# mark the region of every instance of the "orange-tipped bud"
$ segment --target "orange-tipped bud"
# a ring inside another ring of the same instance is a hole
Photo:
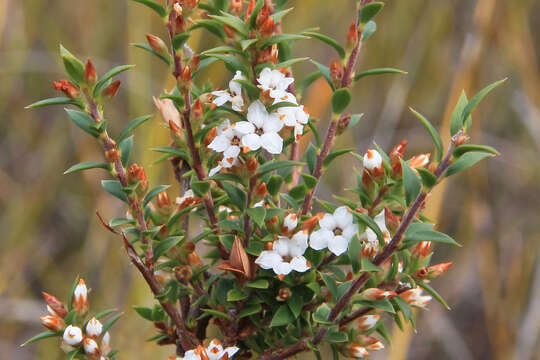
[[[266,21],[269,16],[269,9],[267,5],[265,4],[257,16],[256,23],[257,26],[259,27]]]
[[[247,159],[246,163],[246,167],[248,171],[252,174],[258,169],[258,161],[256,157],[251,157]]]
[[[437,278],[443,274],[451,267],[453,263],[451,262],[447,262],[449,263],[443,263],[431,266],[426,269],[427,273],[425,277],[427,279],[432,280]]]
[[[90,338],[85,338],[83,342],[83,347],[86,355],[90,357],[92,359],[98,359],[100,354],[100,350],[98,345],[96,341],[94,339]]]
[[[261,26],[259,32],[262,37],[269,37],[273,34],[274,30],[274,20],[272,17],[268,17]]]
[[[205,137],[203,142],[205,150],[206,149],[207,149],[210,143],[214,140],[217,135],[217,128],[215,127],[208,131],[208,132]]]
[[[183,15],[180,15],[176,17],[175,24],[175,32],[176,34],[185,32],[187,27],[186,24],[185,19]]]
[[[410,160],[409,165],[412,168],[418,168],[426,166],[429,163],[430,155],[429,153],[425,154],[421,154],[414,157]]]
[[[59,332],[57,331],[61,331],[65,328],[65,324],[64,321],[60,318],[55,316],[47,315],[45,316],[40,317],[40,320],[43,326],[52,331]]]
[[[384,348],[384,344],[376,338],[371,336],[364,335],[360,335],[358,338],[360,345],[364,346],[365,347],[369,350],[380,350]]]
[[[79,327],[71,325],[69,325],[64,331],[63,336],[63,340],[67,345],[72,346],[77,346],[81,344],[83,340],[83,336],[82,331]]]
[[[59,81],[55,81],[53,82],[53,86],[55,90],[63,92],[66,96],[73,99],[78,98],[80,94],[79,90],[74,84],[67,80],[61,80]]]
[[[164,41],[160,38],[156,36],[151,34],[147,34],[146,36],[148,44],[156,53],[163,55],[168,55],[168,51],[167,46]]]
[[[323,218],[325,214],[321,212],[322,213],[317,213],[317,214],[311,217],[304,221],[302,228],[304,230],[308,230],[306,231],[311,232],[322,218]]]
[[[245,18],[245,22],[247,23],[256,5],[256,0],[251,0],[249,5],[247,9],[246,8]]]
[[[355,324],[358,330],[361,331],[367,331],[373,328],[377,324],[380,319],[380,315],[376,314],[372,315],[368,315],[362,316],[357,319]]]
[[[392,165],[397,164],[395,163],[400,163],[400,160],[403,159],[405,150],[407,144],[407,140],[402,140],[400,143],[395,146],[389,155],[390,163]]]
[[[163,286],[167,286],[165,285],[170,282],[173,278],[172,274],[169,271],[161,269],[159,270],[154,271],[154,276],[157,281]]]
[[[109,100],[115,97],[118,92],[121,82],[122,81],[118,80],[112,83],[103,89],[102,94],[102,95],[105,100]]]
[[[67,314],[68,312],[65,307],[63,303],[56,297],[52,295],[45,292],[42,292],[42,296],[43,296],[48,307],[50,315],[59,316],[57,317],[64,318]]]
[[[181,116],[178,110],[171,99],[159,99],[154,97],[153,100],[156,107],[160,113],[163,120],[167,125],[168,123],[171,128],[173,127],[169,124],[173,121],[175,128],[178,128],[178,132],[180,133]]]
[[[283,221],[282,232],[286,234],[291,232],[296,229],[296,228],[298,224],[298,217],[296,213],[289,213],[289,214],[285,216]]]
[[[197,121],[198,120],[200,121],[202,118],[203,114],[203,110],[201,101],[198,97],[197,99],[194,103],[191,109],[191,114],[193,118],[193,120]]]
[[[93,85],[97,80],[97,74],[95,69],[91,61],[92,60],[87,60],[86,66],[85,69],[84,78],[85,82],[89,85]]]
[[[346,35],[347,45],[348,48],[351,49],[355,46],[358,41],[358,29],[356,25],[356,23],[352,23],[350,26]]]
[[[262,199],[267,193],[267,188],[265,183],[259,183],[261,184],[257,185],[254,191],[254,200],[257,200],[255,201]]]
[[[99,337],[101,335],[103,328],[103,326],[100,321],[93,317],[94,318],[90,319],[85,329],[86,334],[88,337],[95,338]]]
[[[265,222],[267,230],[274,234],[278,232],[279,230],[279,219],[276,215]]]
[[[368,356],[369,352],[362,346],[358,344],[354,343],[350,343],[346,346],[345,350],[346,354],[350,357],[355,358],[364,358]]]
[[[396,215],[387,207],[385,207],[385,222],[387,227],[391,232],[396,231],[399,226],[401,222],[401,217],[400,217]]]
[[[341,66],[338,62],[334,60],[331,64],[330,67],[330,76],[331,78],[335,83],[340,82],[343,76],[343,70]]]
[[[105,152],[105,156],[106,160],[110,163],[113,163],[120,158],[120,156],[118,150],[115,148],[112,149]]]
[[[412,255],[421,259],[422,259],[428,256],[431,251],[431,242],[427,241],[422,241],[413,246],[412,251]]]
[[[88,294],[88,290],[85,283],[83,279],[80,279],[78,284],[75,288],[73,295],[73,307],[79,315],[85,315],[88,311],[89,307]]]
[[[432,296],[423,296],[422,293],[422,288],[416,287],[418,288],[411,289],[404,292],[399,295],[402,299],[406,301],[409,305],[418,307],[423,308],[432,300]]]
[[[277,44],[273,44],[273,45],[259,52],[257,56],[257,64],[262,64],[268,62],[270,62],[276,64],[278,59],[278,49]]]
[[[391,291],[382,290],[377,288],[369,288],[360,293],[360,295],[362,299],[371,301],[385,299],[390,299],[398,295],[395,292]]]
[[[278,292],[278,294],[276,298],[277,301],[284,302],[288,300],[292,294],[291,290],[289,288],[285,287],[286,288],[280,288]]]
[[[146,174],[143,167],[142,167],[135,163],[131,165],[128,169],[128,183],[131,185],[137,183],[135,182],[140,182],[140,186],[136,189],[139,191],[143,194],[147,192],[148,186],[148,182]]]
[[[229,12],[234,15],[239,15],[242,11],[243,3],[242,5],[242,0],[232,0],[230,1]]]
[[[338,121],[336,132],[337,132],[337,135],[341,135],[348,127],[350,123],[351,115],[349,114],[344,115],[346,116],[341,116]]]
[[[170,211],[171,207],[171,204],[167,191],[163,191],[157,195],[157,205],[158,209],[163,211],[166,212]]]
[[[189,66],[185,66],[180,75],[178,79],[179,84],[182,89],[180,90],[186,90],[190,88],[191,78],[191,71]]]
[[[189,60],[188,65],[191,71],[191,72],[195,72],[199,70],[200,66],[200,55],[195,55]]]

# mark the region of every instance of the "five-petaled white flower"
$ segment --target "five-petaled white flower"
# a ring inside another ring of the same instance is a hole
[[[356,225],[353,222],[353,217],[347,206],[341,206],[335,210],[333,214],[325,214],[324,216],[319,222],[320,229],[312,233],[310,239],[310,247],[316,250],[320,250],[327,248],[334,254],[338,256],[345,252],[351,239],[357,231]]]
[[[248,121],[241,121],[234,124],[236,132],[242,135],[242,145],[243,145],[254,151],[262,147],[272,154],[281,154],[283,147],[283,140],[278,133],[284,125],[279,119],[279,117],[276,113],[269,114],[266,109],[263,103],[258,100],[249,105],[247,117]]]
[[[257,80],[260,85],[260,88],[264,91],[269,91],[269,96],[274,99],[280,99],[286,97],[288,86],[294,82],[294,78],[290,77],[286,77],[284,74],[277,70],[272,70],[269,68],[264,68],[261,72]]]
[[[218,166],[210,170],[209,176],[212,176],[223,168],[229,168],[237,163],[237,158],[240,153],[241,149],[240,147],[243,134],[238,131],[235,124],[231,125],[229,120],[227,119],[219,126],[217,135],[208,147],[217,152],[223,153],[223,159]]]
[[[308,247],[308,237],[307,232],[302,231],[295,234],[290,238],[281,236],[274,242],[272,250],[262,251],[258,258],[255,261],[262,269],[271,269],[278,275],[284,276],[290,273],[291,271],[304,272],[310,269],[310,265],[303,255]]]
[[[231,359],[239,350],[237,346],[228,347],[224,349],[219,340],[213,339],[207,348],[200,345],[196,348],[191,350],[186,351],[183,357],[176,357],[176,360],[220,360]]]
[[[367,227],[364,233],[360,235],[360,241],[366,243],[362,250],[362,254],[366,257],[370,258],[374,256],[379,250],[379,241],[375,232],[371,228]],[[374,217],[375,222],[381,231],[386,244],[390,241],[390,234],[386,226],[385,219],[385,208],[381,212]]]
[[[287,106],[278,108],[276,112],[279,116],[281,121],[283,121],[284,125],[289,127],[293,127],[294,131],[295,139],[298,139],[299,136],[303,134],[303,130],[304,126],[308,123],[309,119],[309,115],[304,109],[304,105],[298,106]],[[293,94],[287,93],[285,97],[281,99],[277,99],[274,103],[285,102],[289,102],[297,105],[297,101]]]
[[[232,109],[236,111],[243,111],[244,101],[242,95],[242,89],[241,84],[235,80],[245,80],[245,78],[240,71],[237,71],[235,75],[229,83],[229,91],[223,90],[217,90],[212,92],[212,96],[213,95],[217,97],[213,100],[214,105],[221,106],[230,101],[232,106]]]

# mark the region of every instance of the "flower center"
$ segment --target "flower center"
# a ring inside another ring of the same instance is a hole
[[[240,145],[240,141],[241,141],[239,137],[235,136],[231,139],[231,145],[236,145],[236,146]]]
[[[264,132],[265,131],[261,128],[256,128],[255,130],[255,134],[259,135],[260,137]]]
[[[334,235],[336,235],[337,236],[342,235],[343,231],[341,228],[337,227],[333,230]]]

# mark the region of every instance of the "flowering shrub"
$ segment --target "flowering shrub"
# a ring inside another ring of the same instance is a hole
[[[338,356],[364,358],[388,341],[387,321],[416,324],[412,307],[425,308],[433,298],[448,307],[428,282],[442,275],[452,263],[430,265],[434,243],[458,245],[451,237],[435,230],[421,212],[431,190],[445,178],[498,153],[489,146],[467,144],[471,113],[483,97],[503,81],[489,85],[469,100],[464,92],[456,105],[451,122],[451,139],[445,151],[439,133],[423,115],[411,109],[434,141],[434,152],[405,158],[406,140],[396,145],[388,154],[376,146],[359,154],[350,149],[332,150],[333,140],[359,122],[362,115],[345,112],[351,100],[350,88],[365,76],[404,71],[385,68],[355,72],[359,49],[377,29],[373,19],[384,5],[378,1],[356,0],[357,12],[343,47],[339,42],[310,29],[294,35],[281,32],[281,18],[289,12],[287,1],[253,0],[247,4],[240,0],[174,0],[161,4],[152,0],[133,0],[156,12],[166,25],[168,40],[147,34],[147,44],[134,44],[161,59],[170,69],[178,84],[153,100],[170,134],[170,143],[153,149],[167,159],[178,183],[178,197],[172,201],[170,185],[150,186],[143,167],[129,159],[134,140],[133,131],[153,116],[142,116],[127,124],[115,141],[108,132],[105,109],[119,90],[120,82],[112,79],[132,65],[117,66],[99,77],[90,60],[85,64],[61,46],[61,57],[69,80],[54,81],[54,88],[65,95],[33,103],[29,108],[58,104],[70,105],[67,114],[75,124],[97,140],[104,153],[105,162],[87,162],[74,165],[64,173],[100,168],[108,172],[111,179],[102,180],[102,187],[125,204],[126,215],[106,222],[100,217],[105,228],[121,237],[128,257],[146,281],[157,302],[153,307],[135,306],[136,313],[155,324],[157,345],[175,344],[177,359],[224,360],[232,358],[285,359],[308,350],[321,359],[320,348],[326,344]],[[48,314],[40,319],[47,330],[28,342],[58,336],[69,358],[114,359],[116,351],[111,349],[108,329],[120,317],[107,310],[89,318],[88,291],[83,280],[77,280],[66,306],[54,296],[44,293]],[[363,165],[349,198],[336,197],[338,205],[315,197],[321,176],[337,157],[347,154],[354,156]],[[341,59],[329,67],[312,60],[317,70],[298,83],[293,77],[292,66],[309,58],[291,58],[291,43],[307,38],[318,39],[333,48]],[[302,92],[321,76],[332,89],[332,118],[320,124],[327,127],[325,138],[319,136],[317,122],[301,104]],[[219,89],[201,75],[202,68],[219,61],[232,73],[226,89]],[[196,53],[188,45],[191,32],[201,28],[221,39],[223,45]],[[299,140],[307,135],[314,140],[301,156]],[[220,339],[206,339],[207,327],[217,327]],[[314,212],[314,201],[322,212]]]

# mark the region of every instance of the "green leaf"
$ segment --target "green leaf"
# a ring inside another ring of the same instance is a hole
[[[336,329],[330,329],[325,335],[324,340],[329,342],[332,343],[339,343],[348,342],[349,340],[348,334],[345,332],[340,331]],[[339,359],[339,356],[336,358]]]
[[[335,49],[340,57],[343,59],[345,56],[345,51],[341,45],[335,40],[325,35],[315,32],[307,31],[303,31],[302,34],[319,40],[329,45]]]
[[[124,313],[119,313],[110,318],[103,324],[102,333],[105,334],[112,326],[123,314]]]
[[[122,189],[122,186],[118,180],[102,180],[101,183],[103,188],[108,192],[114,196],[125,202],[127,201],[127,196]]]
[[[335,279],[328,275],[323,273],[319,274],[326,285],[326,286],[330,292],[335,302],[338,300],[338,288]]]
[[[333,91],[335,90],[335,88],[332,81],[330,77],[330,70],[328,67],[313,60],[310,61],[318,68],[318,69],[321,74],[325,79],[330,86]]]
[[[288,299],[287,304],[289,308],[295,319],[301,314],[301,312],[304,302],[302,296],[293,293],[293,296],[292,296]]]
[[[98,162],[94,162],[90,161],[92,162],[83,162],[72,166],[64,172],[64,174],[68,174],[80,171],[85,170],[96,168],[100,168],[102,169],[109,170],[110,169],[109,164]]]
[[[221,40],[225,40],[226,35],[222,26],[219,22],[215,20],[205,19],[198,19],[194,25],[190,26],[187,30],[190,31],[194,30],[198,28],[203,28],[220,38]]]
[[[58,337],[62,336],[62,332],[44,331],[34,336],[28,340],[24,342],[21,346],[24,346],[41,340],[44,339],[52,337]]]
[[[369,259],[362,257],[361,260],[361,270],[365,272],[378,272],[383,271],[383,269],[373,264]]]
[[[144,50],[156,56],[164,62],[169,66],[171,65],[171,61],[170,58],[163,55],[153,50],[148,44],[142,43],[132,43],[131,45]],[[136,0],[132,0],[134,1]]]
[[[294,58],[278,63],[273,67],[277,69],[282,68],[287,68],[297,63],[309,60],[311,58],[307,57],[304,57],[300,58]]]
[[[463,127],[463,123],[461,117],[465,107],[467,105],[468,101],[465,91],[463,90],[453,111],[450,122],[450,133],[452,137]],[[470,117],[465,121],[468,122],[472,121]]]
[[[109,310],[105,310],[98,313],[94,316],[98,320],[106,317],[112,313],[117,311],[117,309],[107,309]]]
[[[174,247],[178,245],[184,238],[183,236],[171,236],[164,239],[159,241],[159,242],[154,248],[154,255],[155,259],[160,259],[158,258],[165,254]]]
[[[418,168],[416,169],[420,175],[423,185],[427,187],[427,188],[431,188],[436,185],[437,181],[437,177],[431,172],[428,170],[424,168]]]
[[[420,281],[416,283],[425,290],[431,295],[439,302],[448,310],[450,310],[450,308],[444,299],[438,294],[436,290],[426,283]]]
[[[191,35],[190,32],[183,32],[185,33],[176,34],[172,40],[172,44],[175,51],[182,51],[184,46],[184,45]]]
[[[351,240],[348,247],[347,252],[348,257],[352,267],[353,272],[356,273],[360,270],[360,265],[358,260],[362,249],[362,245],[359,240],[357,236],[355,234]]]
[[[143,207],[144,207],[155,197],[160,193],[163,191],[164,191],[170,187],[170,185],[159,185],[150,190],[143,200]]]
[[[269,172],[280,169],[295,166],[302,166],[305,164],[301,162],[297,162],[289,160],[273,160],[265,163],[258,167],[258,175],[261,176],[268,172]]]
[[[99,137],[99,131],[95,127],[96,123],[92,117],[87,114],[83,112],[70,109],[65,109],[69,116],[76,125],[84,131],[95,137]]]
[[[265,223],[264,222],[266,214],[266,209],[263,207],[254,207],[252,208],[248,208],[247,211],[248,216],[261,228],[263,228]]]
[[[206,55],[216,53],[232,53],[243,54],[243,52],[236,48],[228,45],[222,45],[224,46],[220,46],[212,48],[211,48],[201,53],[201,54]]]
[[[416,199],[420,192],[421,188],[421,184],[416,174],[409,166],[405,161],[401,160],[401,162],[403,173],[403,182],[404,190],[405,194],[406,204],[409,205]]]
[[[117,141],[121,141],[124,139],[134,130],[152,117],[154,115],[146,115],[137,118],[128,123],[121,132],[119,136]]]
[[[376,23],[374,21],[370,20],[365,24],[362,32],[361,41],[364,42],[372,36],[375,31],[376,31],[377,27]]]
[[[354,211],[353,210],[353,215],[362,223],[367,226],[372,230],[374,231],[378,238],[379,242],[383,247],[385,243],[382,233],[382,232],[378,226],[372,218],[364,214]]]
[[[278,44],[287,41],[299,40],[304,39],[309,39],[309,37],[304,35],[296,34],[276,34],[278,35],[273,35],[270,39],[263,43],[261,47],[263,49],[268,47],[274,44]]]
[[[235,289],[231,289],[227,294],[227,301],[232,302],[234,302],[242,300],[247,298],[248,296],[247,294],[243,294],[240,290]]]
[[[474,152],[468,152],[464,154],[455,161],[445,172],[445,176],[450,176],[461,171],[471,167],[480,161],[486,158],[495,156],[491,153],[476,151]]]
[[[267,189],[269,193],[273,196],[276,196],[280,189],[283,182],[283,178],[279,175],[272,175],[268,181],[267,184]]]
[[[329,315],[331,310],[329,306],[325,303],[324,303],[318,307],[313,316],[313,320],[318,323],[326,325],[330,325],[334,323],[327,321],[328,315]]]
[[[351,101],[352,97],[350,92],[348,88],[342,88],[335,91],[332,96],[332,105],[333,113],[336,114],[340,114],[344,111]]]
[[[351,152],[355,150],[355,148],[350,148],[348,149],[344,149],[332,152],[325,158],[323,162],[323,166],[325,167],[329,166],[331,162],[335,160],[336,158],[340,156]]]
[[[306,174],[301,174],[301,176],[304,182],[308,189],[312,189],[316,186],[318,179],[313,176]]]
[[[187,155],[184,151],[177,148],[171,147],[156,147],[158,148],[153,148],[150,150],[157,152],[169,154],[176,157],[176,156],[181,158],[185,160],[189,159]]]
[[[446,234],[434,230],[426,229],[421,229],[414,231],[406,231],[404,236],[403,243],[407,246],[416,243],[424,241],[443,243],[453,245],[460,246],[456,241]]]
[[[206,194],[210,189],[210,183],[207,181],[192,181],[191,184],[191,188],[194,192],[195,195],[200,198],[204,197]]]
[[[395,311],[392,305],[388,299],[382,299],[380,300],[372,300],[374,301],[362,300],[358,301],[358,303],[372,308],[375,308],[383,310],[386,312],[391,313],[395,313]]]
[[[271,324],[270,322],[270,327],[274,327],[287,325],[291,323],[295,320],[294,316],[287,305],[281,305],[276,312],[272,319]]]
[[[113,68],[103,75],[95,85],[94,87],[93,96],[95,97],[99,96],[99,95],[104,87],[107,86],[110,79],[119,74],[136,66],[134,65],[122,65]]]
[[[261,306],[260,304],[256,304],[256,305],[249,306],[245,308],[239,313],[238,318],[238,319],[242,319],[243,318],[251,315],[258,314],[261,312]]]
[[[259,280],[255,280],[246,284],[246,287],[260,289],[266,289],[269,287],[269,283],[268,280],[262,279],[257,279]]]
[[[240,63],[236,57],[231,55],[217,54],[210,54],[207,56],[215,58],[222,61],[227,65],[230,70],[239,71],[240,71],[245,74],[247,73],[247,69],[244,65]]]
[[[257,38],[253,39],[248,39],[240,41],[240,45],[242,49],[242,51],[246,51],[251,45],[255,44],[258,40]]]
[[[276,23],[280,21],[283,17],[291,11],[293,10],[293,8],[290,8],[286,9],[276,12],[270,16],[274,19],[274,23]]]
[[[414,110],[413,108],[409,107],[410,111],[421,121],[428,131],[435,145],[436,149],[436,156],[437,162],[441,161],[443,153],[443,147],[441,139],[439,134],[427,118],[426,118],[421,114]]]
[[[369,21],[383,9],[384,3],[380,2],[373,2],[368,4],[363,7],[360,13],[360,22],[361,24],[365,24]]]
[[[65,70],[71,79],[78,84],[84,81],[84,76],[85,68],[84,64],[71,53],[60,44],[60,53],[64,66]]]
[[[467,145],[461,145],[454,149],[453,154],[454,157],[458,158],[466,153],[471,152],[485,152],[490,153],[494,155],[499,155],[498,151],[492,147],[485,145],[465,144]]]
[[[320,77],[323,75],[321,71],[316,71],[312,73],[303,78],[297,86],[297,91],[302,94],[304,90],[308,87]]]
[[[306,159],[308,167],[309,170],[312,175],[316,166],[317,158],[316,149],[314,145],[310,143],[310,144],[306,152]]]
[[[290,102],[279,102],[274,104],[273,104],[267,108],[267,110],[269,113],[279,108],[286,107],[297,107],[298,105],[294,103]]]
[[[153,319],[152,315],[153,311],[151,308],[139,306],[133,306],[133,309],[143,318],[150,321],[153,321]]]
[[[463,112],[461,115],[461,122],[462,126],[464,125],[468,130],[471,124],[470,116],[472,112],[486,95],[500,85],[506,81],[506,77],[505,79],[500,80],[489,85],[484,88],[473,97],[467,104],[463,110]]]
[[[129,160],[129,159],[133,145],[133,135],[132,135],[120,141],[119,146],[118,146],[121,152],[121,162],[124,167],[127,167]]]
[[[26,106],[25,109],[30,109],[47,106],[54,105],[75,105],[81,108],[81,103],[77,100],[66,97],[57,97],[53,98],[50,98],[42,100],[36,102]]]
[[[228,314],[216,310],[203,308],[204,309],[201,309],[203,312],[209,315],[218,317],[226,319],[230,321],[231,319],[231,318]]]
[[[245,192],[235,185],[232,184],[228,182],[222,182],[222,185],[225,191],[229,197],[232,203],[235,205],[242,211],[246,208],[247,204],[247,197]]]
[[[366,76],[385,74],[407,74],[407,72],[399,69],[393,68],[374,68],[376,69],[372,69],[361,72],[356,75],[355,74],[354,80],[355,82]]]
[[[66,360],[72,360],[77,358],[78,356],[83,354],[83,349],[81,348],[77,348],[77,349],[70,351],[66,354]]]
[[[413,314],[411,309],[407,302],[400,297],[396,295],[391,301],[396,303],[400,310],[403,314],[404,318],[408,321],[412,319]]]
[[[241,84],[243,89],[247,92],[246,93],[251,100],[257,100],[260,96],[260,89],[251,82],[246,80],[234,80],[237,82]]]
[[[143,4],[144,5],[148,7],[157,13],[161,18],[165,18],[167,14],[165,8],[158,3],[154,1],[150,0],[132,0],[132,1]]]
[[[213,15],[209,15],[209,17],[218,21],[226,25],[235,30],[240,34],[245,37],[247,37],[249,32],[244,22],[238,17],[229,14],[225,12],[221,11],[222,16]]]

